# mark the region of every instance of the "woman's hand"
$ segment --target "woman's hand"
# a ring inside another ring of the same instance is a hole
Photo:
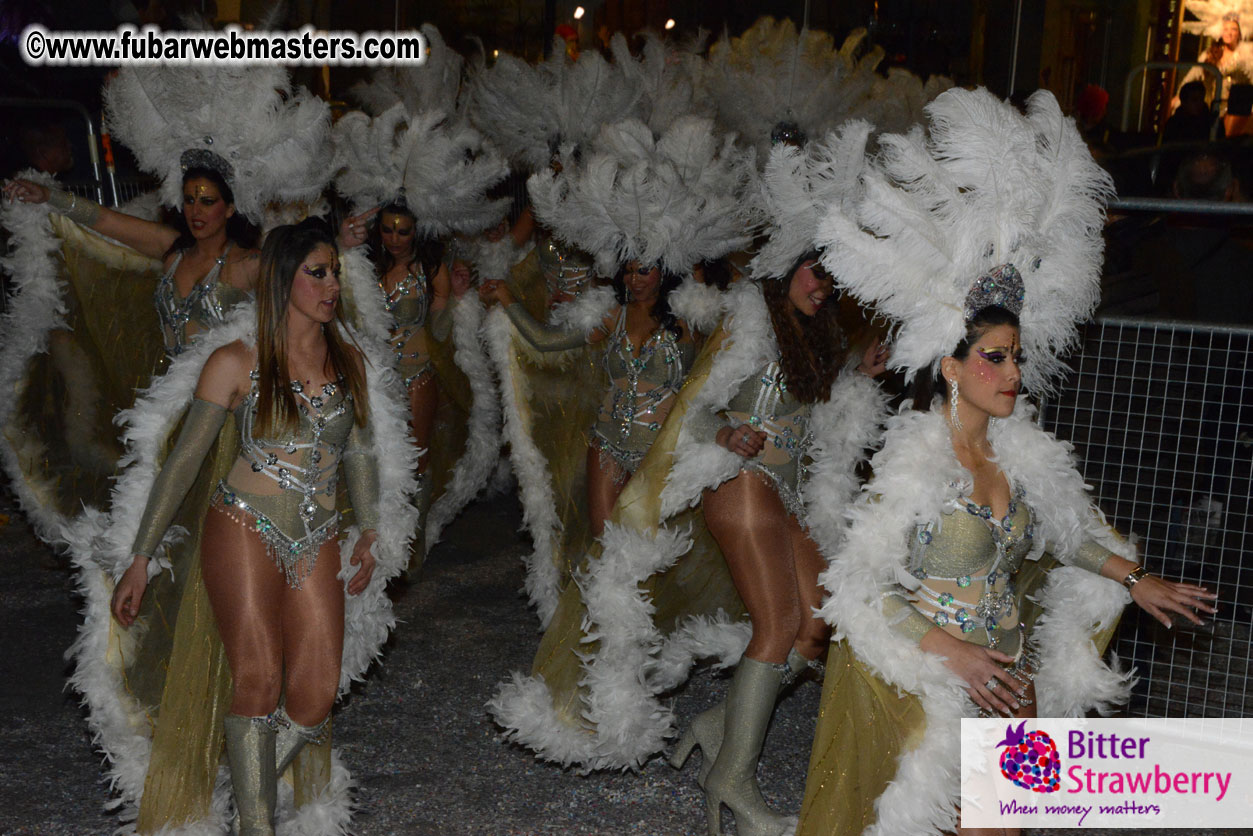
[[[342,222],[339,231],[337,242],[341,250],[349,249],[365,242],[368,234],[368,225],[367,221],[379,211],[379,207],[376,206],[358,215],[346,217]]]
[[[468,290],[472,283],[472,275],[469,266],[463,261],[459,259],[455,259],[452,264],[450,272],[451,280],[451,290],[454,298],[460,299]]]
[[[515,302],[503,280],[488,280],[481,285],[478,292],[481,300],[486,304],[498,303],[503,306],[507,306]]]
[[[41,204],[49,201],[50,192],[45,186],[23,179],[6,180],[3,189],[5,198],[11,202]]]
[[[890,346],[884,344],[877,336],[863,353],[861,362],[857,368],[859,372],[873,379],[886,372],[886,363],[891,354]]]
[[[746,458],[754,458],[761,452],[767,440],[767,436],[765,432],[753,430],[748,424],[741,424],[738,428],[725,427],[719,430],[716,437],[716,442],[730,451]]]
[[[920,645],[923,650],[943,657],[944,664],[967,684],[967,692],[973,701],[982,708],[1010,716],[1021,707],[1015,696],[1025,696],[1025,686],[1014,678],[1004,666],[1014,661],[1007,654],[962,640],[937,627],[925,635]]]
[[[362,533],[355,545],[349,564],[360,568],[349,580],[347,587],[348,594],[353,595],[359,594],[366,589],[372,577],[376,562],[372,549],[377,537],[377,531],[372,529]]]
[[[1167,581],[1152,575],[1146,575],[1129,590],[1133,600],[1143,609],[1168,628],[1174,626],[1167,612],[1178,613],[1199,626],[1204,623],[1194,610],[1214,614],[1218,610],[1208,602],[1217,600],[1217,594],[1209,592],[1206,588],[1190,584]]]
[[[124,627],[130,627],[138,614],[148,581],[148,571],[149,558],[142,555],[135,555],[131,564],[116,584],[111,603],[111,610],[115,619]]]

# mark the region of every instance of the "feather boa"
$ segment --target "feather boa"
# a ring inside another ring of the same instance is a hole
[[[194,394],[201,367],[215,349],[239,339],[251,344],[255,330],[255,308],[250,304],[237,309],[223,325],[204,334],[118,419],[126,426],[127,466],[114,488],[110,513],[89,508],[63,532],[77,570],[78,591],[85,600],[84,621],[67,655],[76,663],[70,683],[82,694],[94,740],[110,761],[109,779],[119,796],[110,806],[123,808],[123,819],[133,819],[143,790],[151,742],[143,710],[128,696],[118,671],[109,663],[110,599],[113,582],[130,563],[129,550],[157,470],[160,451]],[[402,571],[408,559],[408,544],[417,521],[412,501],[417,453],[407,436],[407,408],[396,395],[400,388],[377,339],[352,334],[366,355],[366,373],[370,396],[370,423],[380,484],[376,569],[370,584],[360,595],[346,597],[344,646],[339,691],[342,696],[354,681],[362,680],[396,621],[384,589],[390,579]],[[346,769],[335,759],[331,783],[321,798],[301,808],[278,832],[314,836],[336,836],[345,832],[351,814],[350,777]],[[225,824],[227,785],[220,778],[210,820],[176,831],[180,833],[218,833]],[[354,526],[340,543],[341,578],[346,579],[357,571],[348,563],[359,532]],[[167,558],[150,562],[150,573],[170,569]]]
[[[583,642],[600,644],[582,659],[582,714],[591,732],[570,727],[552,709],[552,696],[542,678],[517,675],[501,686],[489,707],[509,738],[534,749],[537,756],[586,771],[611,768],[636,769],[660,750],[674,730],[674,712],[659,696],[683,683],[696,660],[713,658],[718,668],[736,664],[748,642],[752,628],[721,613],[715,618],[691,617],[667,636],[653,623],[653,605],[639,584],[668,569],[693,545],[687,532],[663,525],[653,534],[608,522],[600,540],[603,552],[576,578],[586,608]],[[840,541],[841,513],[856,492],[855,465],[876,439],[886,403],[874,381],[854,372],[840,375],[828,402],[814,405],[810,421],[817,437],[813,452],[816,460],[804,489],[809,514],[806,521],[831,551]],[[723,406],[742,382],[774,357],[772,331],[759,290],[744,282],[729,294],[728,309],[736,312],[727,324],[730,336],[689,410]],[[733,470],[697,471],[704,448],[717,445],[688,438],[681,430],[674,465],[663,496],[663,516],[668,517],[699,500],[701,491],[739,473],[741,459],[731,453]],[[700,448],[697,455],[684,455],[684,446]]]
[[[821,527],[814,530],[831,559],[821,579],[830,594],[820,612],[867,666],[886,682],[919,697],[927,717],[922,740],[900,758],[899,772],[876,803],[877,821],[865,831],[868,836],[939,833],[953,830],[958,791],[957,765],[950,752],[962,716],[973,716],[974,709],[963,684],[939,659],[893,631],[881,609],[882,590],[912,579],[904,569],[908,544],[915,526],[939,521],[959,494],[969,492],[973,481],[956,459],[945,420],[936,413],[907,412],[891,418],[882,449],[871,461],[875,475],[849,513],[852,523],[841,543],[832,545]],[[1093,630],[1116,619],[1129,599],[1120,584],[1065,566],[1051,573],[1040,599],[1046,610],[1035,635],[1042,661],[1037,678],[1040,716],[1072,715],[1126,700],[1129,677],[1102,664],[1090,639]],[[1013,484],[1025,487],[1036,519],[1037,552],[1046,544],[1064,562],[1085,538],[1093,537],[1120,554],[1131,555],[1130,546],[1112,537],[1094,509],[1074,465],[1070,448],[1033,424],[1033,409],[1021,401],[1017,412],[989,432],[999,465]]]
[[[524,526],[531,536],[535,550],[525,558],[526,576],[524,588],[531,604],[537,608],[542,626],[546,627],[555,611],[560,591],[560,575],[553,559],[561,524],[557,514],[551,474],[546,460],[530,435],[530,408],[527,402],[530,396],[523,371],[517,360],[517,351],[526,343],[516,333],[505,311],[497,309],[488,316],[487,335],[488,351],[500,381],[505,440],[510,443],[510,458],[519,483]],[[551,315],[554,324],[575,330],[590,331],[600,325],[616,303],[611,287],[600,287],[585,291],[577,299],[559,306]]]
[[[32,358],[48,350],[49,332],[64,325],[65,307],[62,284],[58,271],[59,240],[52,231],[47,204],[22,204],[0,200],[0,222],[10,233],[10,254],[0,259],[0,268],[13,278],[14,287],[0,333],[0,388],[7,396],[0,399],[0,460],[20,506],[40,538],[47,542],[56,542],[65,520],[59,513],[42,505],[35,491],[31,490],[20,464],[22,451],[12,446],[26,439],[10,439],[6,431],[24,385],[22,379]],[[32,170],[23,171],[21,176],[52,188],[58,187],[55,178]]]
[[[447,487],[430,508],[425,531],[426,553],[438,542],[443,530],[489,482],[499,459],[501,422],[500,408],[490,362],[484,349],[482,338],[486,309],[474,293],[468,293],[457,302],[453,311],[453,340],[457,365],[465,372],[472,394],[466,448],[455,467]]]

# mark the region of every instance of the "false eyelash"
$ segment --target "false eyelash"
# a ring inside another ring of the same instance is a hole
[[[329,272],[324,268],[320,267],[315,270],[309,270],[308,268],[302,267],[303,272],[307,275],[318,280],[322,280],[326,278]],[[340,278],[340,270],[337,266],[332,272],[336,278]]]

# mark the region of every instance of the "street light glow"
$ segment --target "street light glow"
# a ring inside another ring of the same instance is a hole
[[[665,24],[664,28],[667,30],[671,30],[675,27],[676,23],[674,19],[668,19]]]
[[[585,9],[581,6],[577,6],[573,14],[574,20],[581,20],[585,13]]]

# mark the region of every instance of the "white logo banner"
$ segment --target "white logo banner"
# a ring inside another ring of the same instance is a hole
[[[1249,826],[1253,802],[1253,719],[961,719],[961,826],[966,827],[1099,828],[1212,828]]]

